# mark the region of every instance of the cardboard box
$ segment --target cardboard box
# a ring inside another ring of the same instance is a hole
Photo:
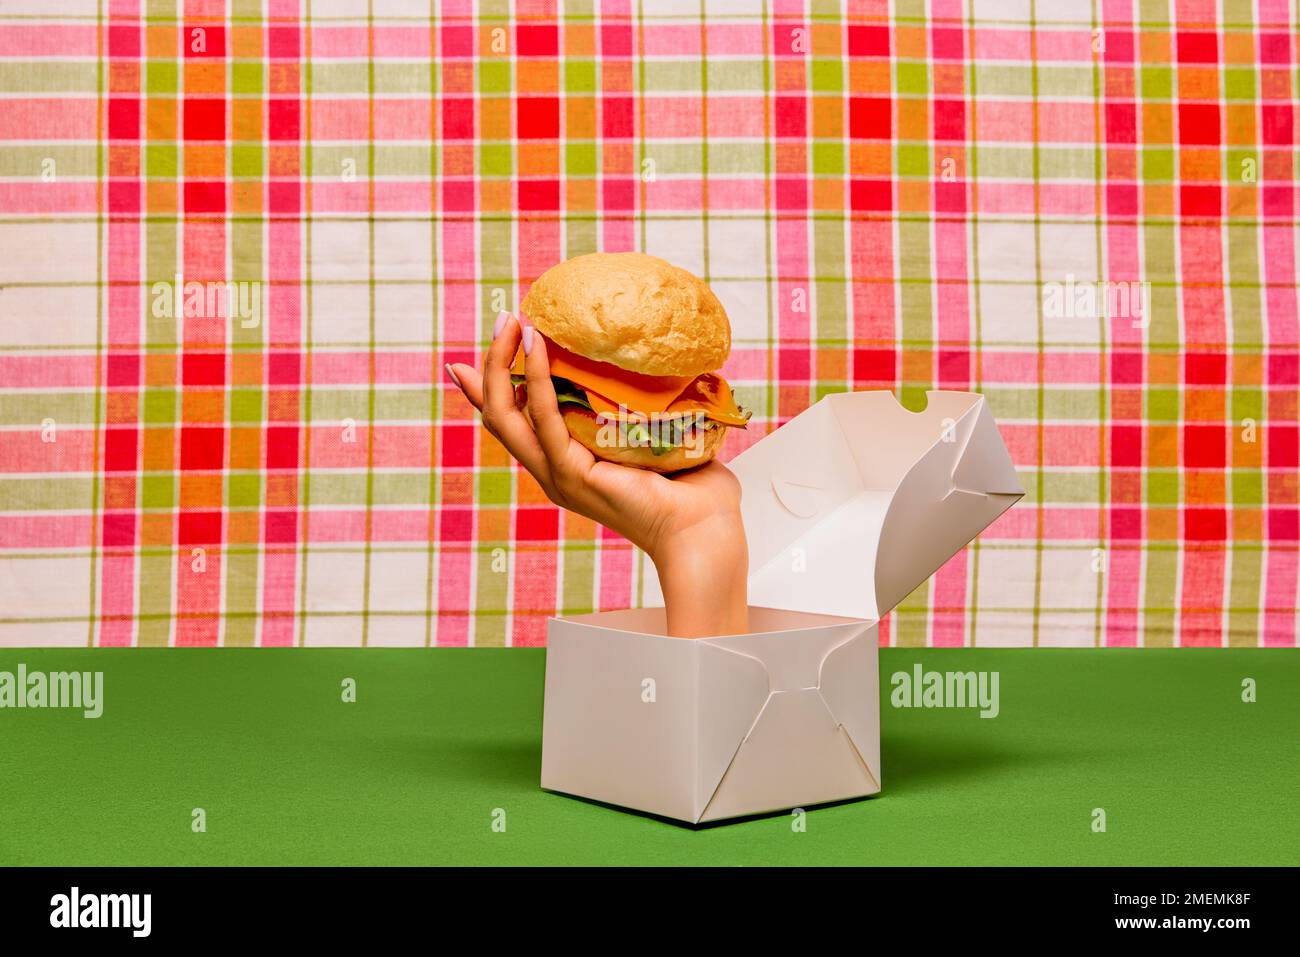
[[[881,790],[877,621],[1025,493],[982,396],[964,392],[930,391],[924,412],[908,412],[886,390],[829,395],[728,463],[742,484],[742,509],[750,553],[750,635],[686,639],[665,636],[662,606],[549,620],[541,787],[689,822],[705,822],[865,796]],[[644,560],[646,604],[662,604],[652,564]]]

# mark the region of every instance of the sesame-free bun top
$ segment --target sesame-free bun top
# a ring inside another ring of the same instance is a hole
[[[549,269],[536,280],[521,304],[521,311],[543,335],[569,351],[634,372],[655,376],[695,376],[721,368],[730,352],[730,323],[722,304],[706,284],[692,274],[661,259],[639,252],[588,254],[569,259]]]

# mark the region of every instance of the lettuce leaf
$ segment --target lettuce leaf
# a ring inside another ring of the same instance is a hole
[[[552,382],[556,392],[557,404],[572,404],[590,410],[592,409],[584,391],[569,380],[558,377],[552,377]],[[526,382],[525,375],[511,374],[511,380],[513,385],[517,386]]]

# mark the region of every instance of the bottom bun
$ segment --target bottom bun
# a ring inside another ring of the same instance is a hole
[[[719,426],[703,431],[703,442],[694,447],[682,446],[656,456],[649,448],[632,446],[602,446],[599,441],[601,426],[592,410],[566,403],[561,408],[563,419],[572,437],[592,452],[597,458],[628,466],[664,473],[670,473],[697,467],[713,460],[725,439],[726,428]]]

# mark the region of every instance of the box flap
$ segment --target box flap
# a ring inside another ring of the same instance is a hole
[[[1023,488],[983,397],[971,393],[931,392],[926,414],[939,405],[941,437],[911,468],[894,493],[880,533],[874,585],[878,615],[886,614],[1023,496]],[[953,398],[977,400],[956,419]]]
[[[750,553],[749,601],[769,607],[870,619],[881,617],[1024,494],[1014,468],[982,396],[970,392],[931,391],[924,411],[908,412],[888,390],[829,395],[735,458],[729,465],[743,484],[742,506]]]
[[[810,804],[878,791],[879,744],[871,741],[870,726],[878,727],[878,689],[875,676],[874,625],[851,620],[783,635],[740,635],[693,641],[700,653],[699,708],[699,749],[694,793],[696,820],[710,820],[783,807],[791,788],[807,795]],[[827,661],[840,658],[851,648],[844,674],[830,681],[836,701],[832,703],[819,688],[827,686]]]
[[[828,708],[849,739],[878,790],[881,786],[879,679],[879,657],[875,644],[878,632],[874,629],[837,647],[822,661],[819,677],[820,693]]]
[[[846,734],[815,690],[773,692],[755,725],[742,744],[711,800],[700,815],[699,821],[709,821],[845,799],[875,792],[879,787]]]
[[[696,652],[699,671],[698,684],[697,757],[692,790],[692,820],[699,820],[741,745],[762,711],[770,695],[768,674],[762,663],[751,656],[717,647],[705,640],[693,643]]]

